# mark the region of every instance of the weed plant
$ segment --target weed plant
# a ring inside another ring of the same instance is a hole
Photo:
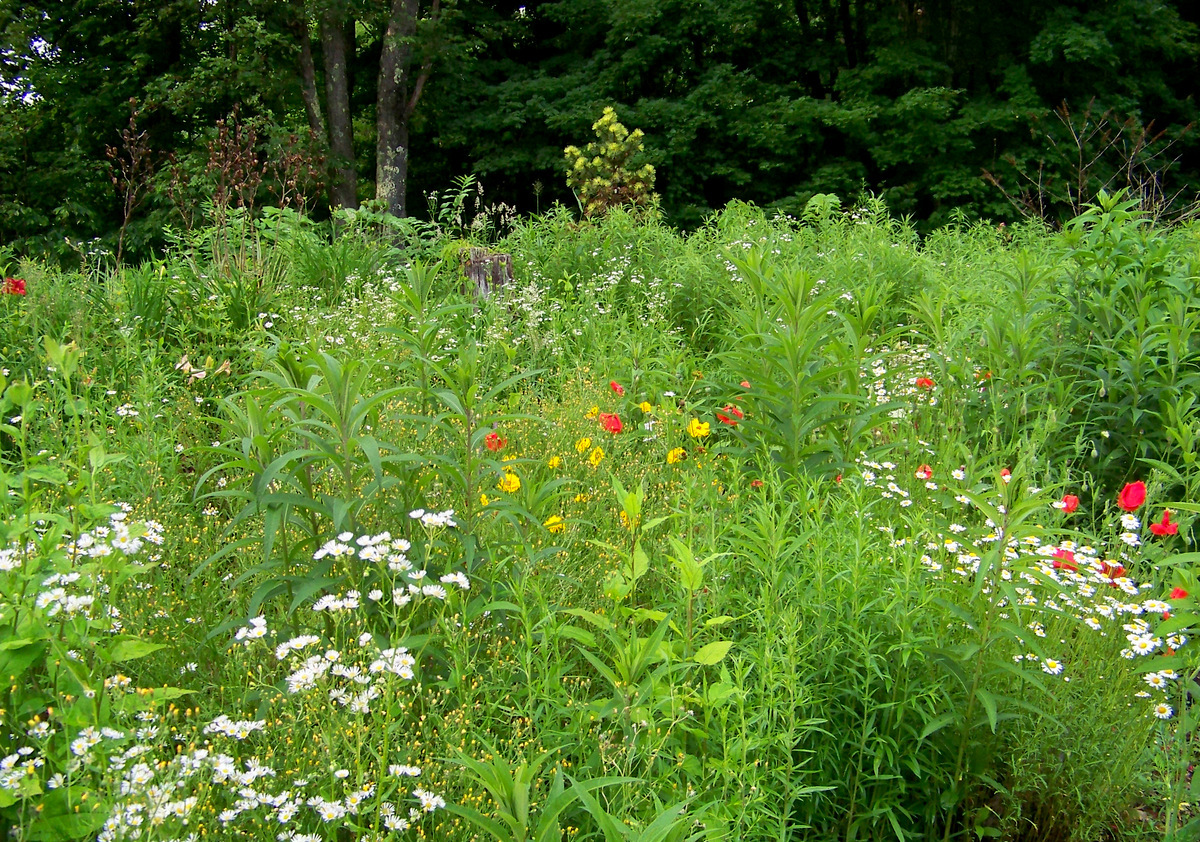
[[[518,223],[492,247],[513,254],[516,282],[483,301],[473,300],[450,260],[464,225],[406,226],[366,210],[324,230],[292,212],[224,216],[220,225],[179,236],[163,258],[141,266],[7,266],[26,283],[5,285],[0,394],[0,673],[0,820],[13,839],[914,840],[1195,839],[1196,615],[1196,271],[1195,227],[1155,228],[1121,197],[1104,197],[1062,233],[959,222],[922,240],[875,201],[844,211],[820,196],[798,220],[735,203],[689,236],[621,208],[582,224],[560,210]]]

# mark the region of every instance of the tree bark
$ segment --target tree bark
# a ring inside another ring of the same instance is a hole
[[[307,16],[303,0],[293,0],[292,7],[294,13],[292,27],[300,47],[299,64],[302,97],[311,134],[323,148],[328,142],[324,118],[316,81],[316,72],[313,56]]]
[[[409,153],[409,122],[431,71],[432,55],[423,62],[414,80],[412,76],[413,44],[420,12],[420,0],[393,0],[381,52],[377,102],[377,145],[376,198],[387,212],[402,218],[407,214],[406,196]],[[436,19],[439,9],[439,0],[433,0],[430,14]]]
[[[349,208],[357,207],[357,191],[350,109],[349,80],[347,65],[347,45],[344,10],[338,3],[331,3],[322,14],[320,26],[324,58],[326,97],[328,116],[329,145],[333,158],[333,178],[330,185],[331,204]]]

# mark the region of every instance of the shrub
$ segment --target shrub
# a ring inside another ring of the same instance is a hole
[[[653,189],[655,178],[655,168],[648,163],[635,170],[633,159],[644,151],[643,134],[639,128],[630,133],[618,120],[614,108],[606,107],[601,118],[592,126],[598,139],[581,150],[571,145],[564,150],[568,165],[568,184],[576,194],[585,216],[603,215],[611,208],[626,204],[641,206],[652,204],[656,199]]]

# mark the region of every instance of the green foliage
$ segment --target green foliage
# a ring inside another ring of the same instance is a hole
[[[1073,265],[1064,295],[1071,315],[1069,364],[1072,370],[1074,390],[1088,397],[1075,408],[1077,428],[1091,450],[1088,468],[1095,474],[1100,492],[1107,496],[1147,464],[1162,465],[1180,481],[1180,471],[1195,460],[1192,426],[1196,418],[1194,395],[1200,384],[1200,315],[1193,261],[1173,250],[1170,237],[1149,227],[1135,200],[1101,192],[1097,203],[1072,222],[1066,237]]]
[[[8,552],[0,548],[0,667],[16,677],[4,687],[0,817],[31,837],[130,839],[161,808],[154,834],[397,836],[434,838],[684,840],[752,839],[1187,838],[1193,820],[1194,682],[1196,476],[1187,348],[1173,319],[1196,258],[1195,230],[1157,227],[1110,197],[1063,235],[1033,225],[1002,229],[964,219],[922,241],[875,197],[844,208],[826,195],[795,220],[738,202],[689,235],[622,207],[580,226],[563,211],[520,223],[498,246],[513,254],[517,283],[477,302],[441,255],[445,232],[398,228],[370,210],[344,215],[337,230],[276,212],[196,229],[164,261],[83,275],[22,263],[28,295],[3,295],[6,382],[0,386],[0,474]],[[1115,444],[1101,473],[1090,448],[1098,418],[1126,416],[1080,384],[1136,358],[1133,331],[1154,338],[1146,357],[1177,379],[1141,367],[1138,384],[1159,390],[1160,458]],[[1147,480],[1135,527],[1107,494],[1127,477]],[[79,596],[93,597],[90,611],[66,609]],[[72,750],[99,734],[87,758]],[[259,289],[269,310],[248,311]]]
[[[645,206],[656,200],[653,192],[655,177],[654,167],[648,163],[635,170],[635,158],[644,151],[643,134],[639,128],[630,133],[618,120],[614,108],[606,107],[601,117],[592,127],[598,139],[582,149],[569,145],[564,151],[568,167],[567,182],[576,195],[585,216],[589,217],[603,214],[612,208],[620,205]]]
[[[136,715],[156,710],[191,691],[164,686],[136,694],[119,670],[166,647],[123,631],[117,607],[147,570],[144,550],[162,542],[161,526],[127,520],[127,511],[97,500],[97,486],[103,472],[126,457],[109,452],[92,428],[94,413],[78,391],[80,349],[45,339],[46,360],[62,379],[47,385],[0,379],[0,435],[13,446],[0,465],[0,482],[6,490],[0,536],[0,671],[7,679],[0,704],[0,717],[9,743],[0,798],[0,821],[29,838],[79,839],[98,831],[112,805],[102,781],[109,762],[134,742],[127,730]],[[60,455],[33,450],[31,432],[65,414],[68,442]]]

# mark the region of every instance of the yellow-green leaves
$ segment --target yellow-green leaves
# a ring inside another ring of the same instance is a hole
[[[574,146],[567,146],[564,151],[568,170],[567,177],[568,184],[576,194],[585,216],[602,215],[611,208],[622,205],[644,206],[652,204],[658,199],[653,192],[655,173],[653,166],[645,164],[635,170],[631,159],[644,152],[643,134],[640,128],[630,132],[618,120],[613,107],[606,107],[601,117],[592,127],[598,139],[581,150]]]

